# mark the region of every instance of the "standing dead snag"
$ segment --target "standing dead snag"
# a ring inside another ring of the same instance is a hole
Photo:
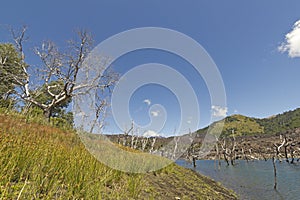
[[[196,156],[192,156],[193,167],[196,168],[197,164],[196,166],[196,160],[197,160]]]
[[[152,153],[154,150],[154,146],[156,142],[156,137],[153,137],[152,140],[151,146],[149,152],[150,153]]]
[[[274,188],[276,191],[277,187],[277,172],[276,165],[276,161],[273,155],[272,160],[274,172]]]
[[[223,139],[223,143],[224,144],[220,143],[221,145],[224,158],[225,162],[226,160],[227,166],[229,166],[229,162],[227,157],[228,153],[227,151],[228,151],[226,144],[226,138]]]
[[[295,150],[294,152],[293,143],[292,145],[291,143],[290,148],[291,162],[289,163],[293,164],[294,162],[294,158],[295,160],[294,156]]]
[[[281,163],[280,155],[281,157],[280,149],[286,145],[286,138],[285,137],[283,138],[281,134],[280,137],[281,141],[282,139],[282,143],[280,145],[274,144],[276,153],[276,157]]]
[[[174,136],[173,142],[174,141],[175,142],[174,147],[174,149],[172,155],[172,159],[175,159],[176,158],[176,154],[178,146],[178,142],[180,141],[180,137],[178,136]]]
[[[289,145],[289,143],[287,139],[286,135],[284,135],[284,143],[285,141],[283,148],[284,146],[284,152],[285,158],[287,163],[289,163],[288,152],[287,153],[287,148]]]
[[[132,120],[131,126],[129,130],[125,130],[124,133],[123,142],[123,146],[126,146],[127,144],[127,140],[129,136],[129,133],[132,132],[133,133],[134,126],[134,122]]]
[[[234,162],[236,158],[236,141],[234,133],[234,129],[233,131],[232,142],[232,147],[230,157],[231,165],[234,165]]]
[[[147,143],[148,143],[148,139],[150,138],[147,137],[143,137],[142,142],[142,150],[144,153]]]
[[[218,168],[220,171],[221,163],[221,159],[219,149],[219,139],[216,135],[215,137],[216,141],[215,147],[216,149],[216,154],[215,159],[219,160],[217,161],[218,163]]]
[[[16,76],[14,77],[19,84],[20,92],[16,94],[25,101],[42,109],[46,118],[50,119],[53,111],[56,107],[71,99],[76,95],[81,95],[84,90],[85,95],[88,91],[95,90],[103,91],[113,85],[117,81],[117,77],[115,73],[102,73],[107,66],[108,60],[107,58],[101,58],[98,63],[104,69],[100,70],[98,74],[93,74],[93,78],[87,76],[86,80],[77,80],[80,73],[88,72],[91,66],[85,65],[84,62],[91,50],[92,44],[91,36],[85,31],[80,31],[78,34],[78,41],[70,41],[68,44],[68,48],[65,52],[59,50],[53,42],[44,42],[39,48],[35,48],[35,52],[42,62],[42,66],[39,67],[40,86],[33,90],[30,89],[31,77],[27,70],[27,68],[24,64],[23,72],[24,76],[20,77]],[[16,46],[22,58],[22,63],[24,63],[25,57],[23,46],[26,30],[26,26],[18,33],[12,30],[12,35]],[[47,101],[40,101],[39,99],[41,94],[47,94]],[[101,106],[108,105],[106,104],[101,104]],[[102,106],[99,110],[103,110]]]

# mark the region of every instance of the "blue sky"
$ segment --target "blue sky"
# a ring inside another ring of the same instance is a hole
[[[145,27],[162,27],[172,29],[184,33],[202,45],[210,55],[218,67],[225,85],[227,99],[228,115],[237,113],[255,117],[265,117],[300,107],[300,94],[299,90],[300,82],[300,57],[291,58],[287,52],[283,53],[278,51],[278,47],[285,41],[285,35],[291,31],[295,22],[300,20],[300,4],[298,0],[285,1],[273,0],[259,1],[261,0],[247,1],[234,0],[230,1],[205,1],[153,0],[149,1],[141,0],[118,0],[57,1],[35,1],[31,0],[23,1],[10,0],[2,2],[0,16],[0,42],[9,41],[9,33],[6,28],[9,24],[16,27],[26,24],[30,27],[28,32],[30,39],[27,44],[28,51],[42,42],[40,41],[51,39],[59,45],[64,45],[64,41],[74,37],[73,30],[77,28],[85,28],[92,32],[96,44],[115,34],[134,28]],[[208,125],[210,121],[211,107],[210,98],[205,84],[201,76],[196,76],[193,69],[185,60],[168,53],[155,50],[133,52],[120,58],[114,63],[114,67],[121,72],[124,73],[137,65],[152,62],[162,63],[173,67],[185,76],[191,83],[197,95],[199,101],[201,114],[199,128]],[[148,124],[150,119],[148,115],[149,107],[143,100],[150,99],[151,105],[160,104],[164,106],[168,114],[168,118],[164,132],[172,132],[178,125],[180,109],[178,109],[178,102],[169,90],[157,85],[148,85],[136,91],[130,102],[130,112],[135,121],[141,124]],[[117,132],[116,128],[110,120],[110,125],[106,128],[107,132]],[[27,58],[29,63],[37,63],[36,59],[31,53]]]

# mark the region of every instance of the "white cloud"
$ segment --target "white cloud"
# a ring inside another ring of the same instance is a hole
[[[226,107],[217,106],[213,105],[212,108],[212,113],[213,117],[225,117],[227,114],[228,108]]]
[[[194,118],[190,117],[189,117],[187,121],[188,124],[191,124],[192,123],[192,119]]]
[[[279,51],[283,53],[284,52],[288,52],[289,56],[289,57],[293,58],[296,57],[300,57],[300,20],[298,20],[294,25],[292,31],[286,34],[285,38],[285,42],[282,43],[278,48]]]
[[[147,104],[149,106],[151,103],[152,102],[148,99],[145,99],[143,102]]]
[[[151,114],[153,117],[157,117],[158,116],[160,112],[158,110],[156,111],[151,111]]]
[[[145,137],[159,137],[160,136],[157,132],[150,130],[146,131],[143,135]]]

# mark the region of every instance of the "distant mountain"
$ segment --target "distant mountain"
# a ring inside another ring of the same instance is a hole
[[[264,127],[264,133],[268,134],[272,134],[284,132],[291,130],[293,130],[300,127],[300,108],[299,108],[292,111],[288,111],[281,114],[276,115],[269,118],[259,119],[257,119],[257,123]]]
[[[223,121],[215,122],[210,126],[212,127],[219,126],[220,122],[224,122],[222,133],[223,136],[229,136],[233,134],[237,136],[249,135],[266,134],[273,134],[286,132],[290,130],[293,130],[300,127],[300,108],[290,111],[270,117],[261,119],[249,117],[241,115],[235,115],[229,116],[222,120]],[[196,131],[196,133],[201,135],[207,132],[208,127]]]

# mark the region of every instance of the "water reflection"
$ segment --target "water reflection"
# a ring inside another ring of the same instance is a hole
[[[208,176],[217,181],[222,183],[224,186],[233,190],[240,196],[240,199],[272,199],[276,200],[287,199],[297,200],[300,199],[300,163],[294,164],[289,164],[285,162],[280,163],[276,162],[277,170],[277,190],[273,190],[274,178],[272,161],[253,161],[249,162],[243,161],[237,161],[236,166],[227,166],[226,162],[221,162],[221,167],[219,170],[216,162],[212,160],[197,160],[197,166],[195,170],[204,175]],[[193,164],[179,159],[176,163],[184,167],[193,169]]]

